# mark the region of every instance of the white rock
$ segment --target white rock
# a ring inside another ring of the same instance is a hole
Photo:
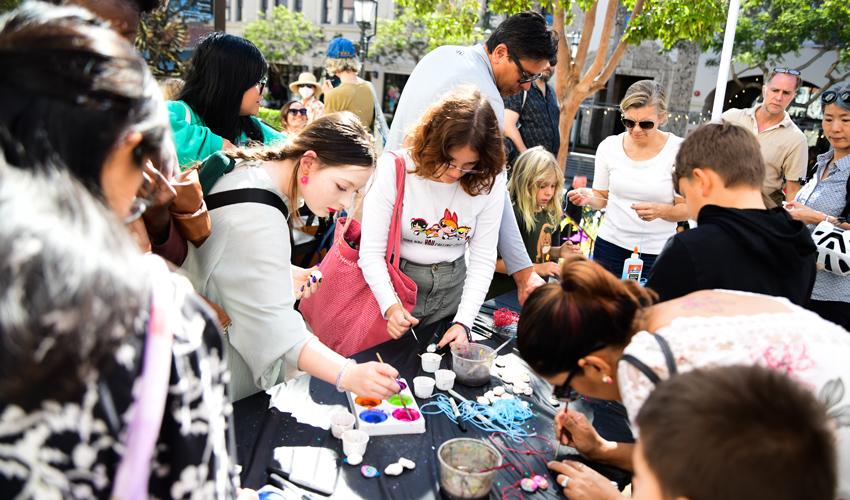
[[[407,469],[414,469],[416,466],[415,462],[409,459],[402,457],[401,457],[398,462],[402,466]]]
[[[354,466],[358,465],[362,462],[363,458],[361,455],[355,454],[351,454],[346,457],[345,462],[350,465]]]
[[[524,395],[529,396],[533,395],[534,392],[532,387],[530,386],[526,386],[525,390],[523,392]]]
[[[429,344],[426,349],[427,352],[432,353],[436,352],[437,348],[437,345],[433,343],[431,344]]]
[[[503,386],[498,386],[494,388],[493,387],[493,391],[494,395],[499,396],[500,396],[505,393],[505,387]]]
[[[484,397],[488,398],[489,399],[493,399],[495,395],[494,391],[490,390],[490,391],[485,392]]]
[[[529,408],[530,407],[530,403],[527,401],[522,401],[521,404],[521,406],[525,408]]]
[[[476,401],[480,404],[485,405],[489,405],[490,403],[490,399],[484,396],[478,396],[476,399]]]
[[[504,356],[497,356],[494,361],[495,366],[500,367],[505,367],[507,363],[506,364],[506,360]]]
[[[531,378],[528,372],[523,372],[521,376],[521,380],[526,383],[529,383],[531,380]]]
[[[511,399],[515,399],[515,396],[511,394],[505,393],[499,398],[506,400]]]
[[[385,468],[384,473],[389,476],[398,476],[403,472],[404,468],[401,463],[394,463],[389,465]]]

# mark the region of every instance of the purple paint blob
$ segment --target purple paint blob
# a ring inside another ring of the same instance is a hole
[[[377,424],[382,422],[388,419],[387,413],[381,410],[373,409],[369,409],[371,410],[366,410],[360,413],[359,418],[363,421],[367,423],[373,424]]]
[[[394,411],[392,415],[395,419],[404,422],[412,422],[418,420],[421,416],[417,410],[409,408],[407,409],[401,408]]]
[[[407,388],[407,384],[403,381],[399,379],[396,379],[396,381],[400,387],[400,391],[402,391],[406,389]]]

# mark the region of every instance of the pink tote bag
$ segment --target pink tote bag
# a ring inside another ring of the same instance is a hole
[[[340,218],[337,222],[334,234],[334,242],[319,267],[323,276],[322,286],[307,299],[301,299],[299,310],[318,338],[333,350],[346,357],[391,339],[387,332],[387,324],[377,302],[358,265],[361,228],[359,221]],[[410,313],[416,305],[417,284],[399,269],[403,198],[405,178],[405,163],[401,157],[393,153],[396,158],[396,184],[397,192],[388,237],[386,260],[391,283],[406,310]],[[357,248],[352,248],[347,242],[355,243]]]

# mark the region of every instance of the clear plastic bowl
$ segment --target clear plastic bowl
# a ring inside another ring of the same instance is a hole
[[[489,496],[498,469],[502,464],[502,458],[495,448],[483,441],[467,438],[456,438],[444,442],[439,448],[437,452],[440,470],[440,483],[442,491],[451,499],[468,499],[485,498]]]
[[[493,355],[494,349],[482,344],[475,343],[471,343],[466,345],[452,347],[452,369],[456,373],[458,382],[465,385],[475,387],[487,384],[490,380],[490,366],[493,360]]]

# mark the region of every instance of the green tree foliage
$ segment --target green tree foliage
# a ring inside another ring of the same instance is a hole
[[[468,45],[483,40],[483,30],[478,26],[480,5],[478,0],[397,0],[396,5],[398,12],[394,19],[379,19],[377,34],[371,45],[372,53],[383,62],[391,62],[399,58],[407,58],[416,62],[431,50],[442,45]]]
[[[850,77],[850,3],[845,0],[742,0],[733,52],[734,59],[742,68],[739,73],[758,68],[766,75],[771,68],[784,65],[784,56],[789,53],[799,54],[802,47],[807,44],[815,48],[814,54],[795,69],[803,71],[820,58],[831,55],[835,62],[829,66],[824,76],[828,82],[826,87]],[[714,40],[712,46],[718,53],[722,45],[722,32]]]
[[[153,74],[158,77],[165,77],[169,76],[182,77],[184,67],[180,55],[188,40],[188,27],[179,13],[179,9],[170,8],[170,2],[166,1],[161,6],[149,13],[143,15],[139,26],[139,30],[136,40],[136,46],[147,62]]]
[[[245,27],[244,36],[255,44],[262,52],[268,60],[274,63],[292,65],[299,57],[315,47],[325,39],[322,29],[303,16],[301,12],[293,12],[283,6],[277,6],[272,10],[270,15],[265,18],[250,23]]]
[[[21,0],[0,0],[0,13],[8,11],[13,9],[17,7],[21,2]]]

